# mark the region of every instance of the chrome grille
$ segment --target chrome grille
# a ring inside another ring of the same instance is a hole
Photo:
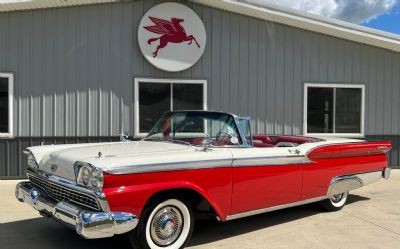
[[[45,191],[48,196],[58,201],[68,201],[86,207],[99,211],[102,210],[101,209],[95,197],[90,196],[77,191],[67,187],[49,181],[40,177],[28,173],[29,180],[35,185],[41,188]]]

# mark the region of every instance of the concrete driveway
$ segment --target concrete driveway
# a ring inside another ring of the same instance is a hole
[[[322,212],[313,205],[298,207],[269,213],[224,223],[220,223],[216,221],[198,221],[189,248],[274,248],[318,249],[325,248],[356,248],[375,249],[382,248],[395,249],[400,248],[400,171],[396,170],[389,181],[382,181],[352,192],[347,206],[341,211],[333,213]],[[97,240],[85,240],[81,238],[73,231],[49,219],[42,218],[27,205],[17,202],[14,197],[14,187],[17,181],[0,181],[0,248],[5,249],[21,248],[38,249],[69,249],[130,248],[123,237],[119,237]]]

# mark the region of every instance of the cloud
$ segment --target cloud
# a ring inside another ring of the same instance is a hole
[[[400,2],[400,0],[239,0],[237,1],[246,2],[261,6],[266,3],[270,3],[289,7],[294,9],[328,17],[339,19],[350,22],[357,23],[367,22],[391,10],[394,6]]]

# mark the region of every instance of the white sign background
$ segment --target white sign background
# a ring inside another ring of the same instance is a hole
[[[157,5],[152,8],[143,16],[138,29],[138,40],[140,48],[144,56],[151,64],[160,69],[171,72],[176,72],[186,70],[195,64],[201,57],[204,52],[206,44],[206,31],[203,22],[195,12],[189,8],[181,4],[168,2]],[[187,36],[193,35],[200,46],[200,49],[194,40],[191,45],[188,45],[191,41],[184,41],[181,43],[175,43],[169,42],[166,47],[159,50],[157,57],[153,57],[153,52],[155,52],[160,42],[159,40],[155,41],[150,45],[148,44],[148,40],[152,38],[157,38],[162,36],[162,34],[157,34],[147,30],[143,27],[148,26],[155,26],[156,24],[151,21],[149,17],[153,17],[165,20],[169,22],[173,17],[185,20],[181,23],[180,23],[186,32]]]

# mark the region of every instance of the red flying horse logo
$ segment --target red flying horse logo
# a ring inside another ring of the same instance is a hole
[[[147,41],[150,46],[154,41],[160,40],[159,44],[155,52],[153,52],[153,58],[157,57],[159,50],[165,47],[170,43],[181,43],[189,41],[188,45],[192,45],[193,40],[199,48],[201,47],[193,35],[187,35],[187,34],[181,23],[184,22],[184,19],[176,18],[171,18],[171,21],[169,21],[153,17],[149,17],[150,19],[155,25],[151,26],[145,26],[144,28],[152,33],[161,34],[161,36],[157,38],[152,38]]]

